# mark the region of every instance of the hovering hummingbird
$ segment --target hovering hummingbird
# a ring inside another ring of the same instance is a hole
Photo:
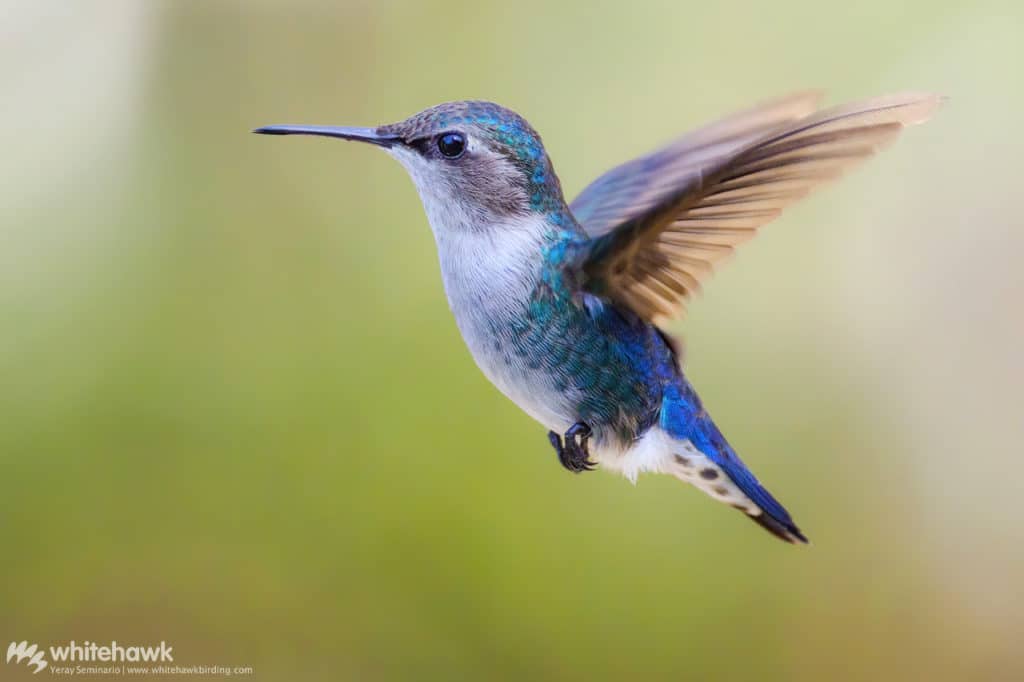
[[[661,325],[681,315],[715,265],[786,207],[891,142],[905,126],[925,121],[941,100],[936,95],[900,93],[819,111],[817,94],[808,91],[769,101],[689,133],[664,147],[604,173],[568,204],[539,135],[519,114],[487,101],[462,101],[436,105],[398,123],[372,128],[284,125],[261,127],[255,133],[320,135],[379,145],[406,168],[419,193],[436,240],[447,299],[462,334],[480,369],[505,395],[549,430],[548,438],[564,468],[577,473],[600,465],[635,480],[642,471],[670,474],[739,510],[783,541],[808,542],[784,507],[763,487],[718,430],[683,371],[681,345]]]

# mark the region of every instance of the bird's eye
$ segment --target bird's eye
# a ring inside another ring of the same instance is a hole
[[[465,150],[466,144],[466,140],[464,135],[460,133],[445,133],[438,137],[437,142],[438,149],[443,156],[450,159],[455,159],[462,155]]]

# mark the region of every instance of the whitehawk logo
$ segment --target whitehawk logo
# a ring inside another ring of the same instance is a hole
[[[12,659],[16,657],[16,664],[27,658],[29,662],[26,664],[35,666],[34,674],[38,673],[42,670],[47,667],[48,663],[44,657],[44,651],[39,649],[38,645],[35,644],[29,645],[27,641],[19,642],[11,642],[7,651],[6,662],[10,663]]]

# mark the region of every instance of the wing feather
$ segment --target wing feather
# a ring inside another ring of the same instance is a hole
[[[583,261],[574,265],[583,270],[588,287],[620,301],[648,319],[677,316],[685,312],[685,303],[700,291],[700,283],[741,244],[755,236],[760,227],[778,217],[787,206],[843,174],[892,142],[904,127],[925,121],[942,100],[933,94],[907,93],[881,97],[810,113],[816,97],[803,93],[766,104],[702,129],[661,150],[614,168],[585,189],[571,207],[592,239]]]
[[[792,94],[768,101],[695,130],[665,147],[645,156],[634,159],[605,173],[583,190],[570,206],[575,217],[592,237],[603,235],[634,215],[656,205],[668,194],[672,193],[698,169],[736,149],[744,147],[785,123],[803,119],[817,109],[821,94],[817,91],[806,91]]]

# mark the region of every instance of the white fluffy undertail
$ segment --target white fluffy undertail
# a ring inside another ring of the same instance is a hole
[[[610,453],[599,457],[601,466],[620,473],[635,484],[640,473],[660,473],[672,475],[702,491],[713,498],[743,511],[752,516],[758,516],[763,512],[711,459],[702,453],[688,440],[677,440],[658,427],[653,427],[628,449],[618,453]]]
[[[654,427],[627,449],[615,452],[609,451],[596,453],[602,467],[621,473],[634,484],[641,473],[663,473],[670,474],[697,488],[716,500],[729,505],[743,512],[766,530],[784,541],[792,543],[808,543],[807,539],[792,522],[780,505],[781,518],[767,513],[746,494],[721,467],[694,446],[690,440],[675,439],[658,427]],[[768,492],[761,490],[768,498],[772,499]],[[756,480],[751,477],[754,485],[759,486]]]

